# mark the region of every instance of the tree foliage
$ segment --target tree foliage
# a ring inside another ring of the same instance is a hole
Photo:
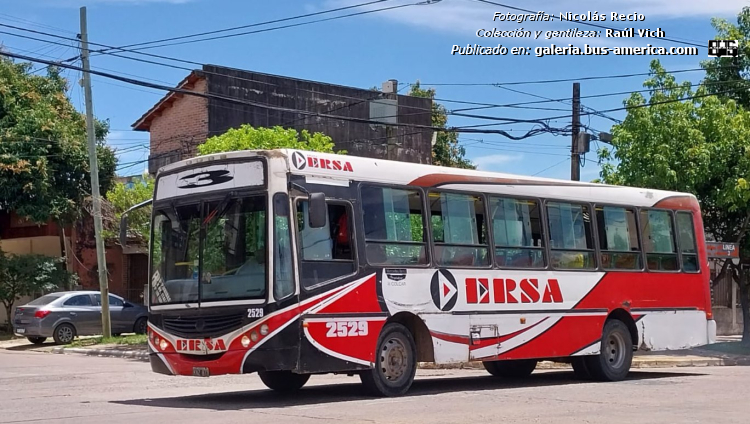
[[[739,40],[739,55],[735,57],[719,57],[701,62],[701,66],[707,71],[704,83],[709,92],[726,99],[732,99],[745,108],[750,110],[750,91],[748,87],[747,77],[750,73],[750,7],[744,7],[737,17],[737,25],[733,24],[724,19],[718,18],[712,19],[711,24],[717,32],[715,39],[732,40]]]
[[[45,222],[50,218],[60,221],[69,221],[79,217],[81,200],[91,193],[85,121],[84,116],[74,108],[66,94],[69,86],[56,67],[49,68],[46,76],[32,74],[30,63],[16,63],[0,57],[0,209],[13,210],[21,216],[28,217],[37,222]],[[114,177],[116,162],[114,151],[102,143],[109,129],[108,122],[97,121],[96,127],[98,143],[97,154],[99,162],[100,189],[103,194],[110,188]]]
[[[334,143],[330,137],[318,132],[312,134],[306,130],[299,132],[294,129],[287,129],[277,126],[270,128],[255,128],[246,124],[236,128],[230,129],[223,134],[209,138],[202,144],[198,146],[199,155],[205,155],[222,152],[242,150],[269,149],[287,148],[330,153],[334,153]],[[345,153],[345,151],[339,151],[335,153]]]
[[[130,208],[152,198],[154,191],[155,179],[147,174],[144,174],[141,181],[136,181],[130,186],[124,183],[118,182],[106,193],[106,197],[113,207],[116,220],[118,226],[123,213]],[[149,245],[150,233],[151,207],[144,207],[135,210],[129,213],[127,221],[129,234],[135,237],[145,245]],[[112,237],[116,235],[113,234],[106,234],[107,237]]]
[[[74,274],[68,273],[60,267],[61,258],[53,258],[41,255],[8,255],[0,249],[0,300],[6,309],[8,323],[12,323],[12,309],[17,300],[24,296],[29,296],[53,290],[58,287],[68,288],[70,283],[75,280]]]
[[[689,82],[677,83],[674,76],[666,72],[657,60],[651,62],[651,76],[643,84],[650,91],[648,100],[641,93],[633,93],[624,103],[630,108],[624,121],[612,127],[613,149],[603,148],[598,153],[603,162],[601,176],[605,183],[689,192],[696,196],[701,205],[705,232],[718,240],[742,243],[741,256],[743,261],[747,258],[750,245],[746,236],[750,217],[750,114],[733,100],[710,96],[705,85],[693,91]],[[748,315],[747,285],[741,284],[744,314]],[[745,336],[750,337],[750,320],[745,320]],[[684,102],[677,100],[692,97]]]
[[[437,133],[436,142],[432,149],[432,165],[470,169],[475,169],[476,167],[471,161],[465,158],[465,148],[459,144],[458,133],[445,131],[441,131]],[[432,107],[432,126],[443,128],[447,128],[447,122],[448,118],[446,108],[433,100]],[[434,99],[436,92],[434,88],[426,89],[421,88],[419,82],[411,85],[410,96]]]

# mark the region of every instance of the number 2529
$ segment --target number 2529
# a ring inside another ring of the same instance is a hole
[[[338,321],[336,322],[326,322],[326,327],[328,330],[325,337],[347,337],[366,336],[368,333],[368,321]]]

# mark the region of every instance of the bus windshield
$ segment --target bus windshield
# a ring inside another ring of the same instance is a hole
[[[156,210],[153,223],[152,250],[151,305],[167,304],[260,299],[265,298],[267,277],[266,256],[266,195],[244,197],[202,202],[190,205],[168,206]]]

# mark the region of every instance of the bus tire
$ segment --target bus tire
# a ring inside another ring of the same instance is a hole
[[[376,351],[374,368],[360,373],[360,378],[367,391],[376,396],[394,397],[403,395],[409,390],[414,380],[417,366],[416,355],[416,345],[413,337],[406,327],[398,323],[390,323],[385,325],[379,337]]]
[[[589,380],[592,378],[587,366],[586,357],[584,356],[580,356],[572,358],[571,363],[575,377],[582,380]]]
[[[529,359],[525,360],[509,360],[487,361],[483,361],[483,365],[490,374],[496,377],[515,379],[528,377],[535,369],[538,361],[534,359]]]
[[[258,373],[261,380],[268,388],[281,393],[289,393],[294,392],[303,387],[310,378],[310,374],[296,374],[289,371],[259,371]]]
[[[633,356],[633,341],[628,327],[622,322],[616,319],[610,319],[606,321],[602,334],[600,355],[586,356],[586,367],[593,378],[600,381],[620,381],[626,378],[630,370]]]

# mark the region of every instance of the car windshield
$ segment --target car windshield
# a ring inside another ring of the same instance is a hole
[[[49,294],[40,297],[26,304],[32,306],[37,306],[46,305],[53,302],[61,297],[61,295],[53,294]]]
[[[266,198],[262,195],[203,202],[199,204],[163,208],[156,211],[153,226],[151,305],[181,303],[257,299],[264,297],[266,288]]]

